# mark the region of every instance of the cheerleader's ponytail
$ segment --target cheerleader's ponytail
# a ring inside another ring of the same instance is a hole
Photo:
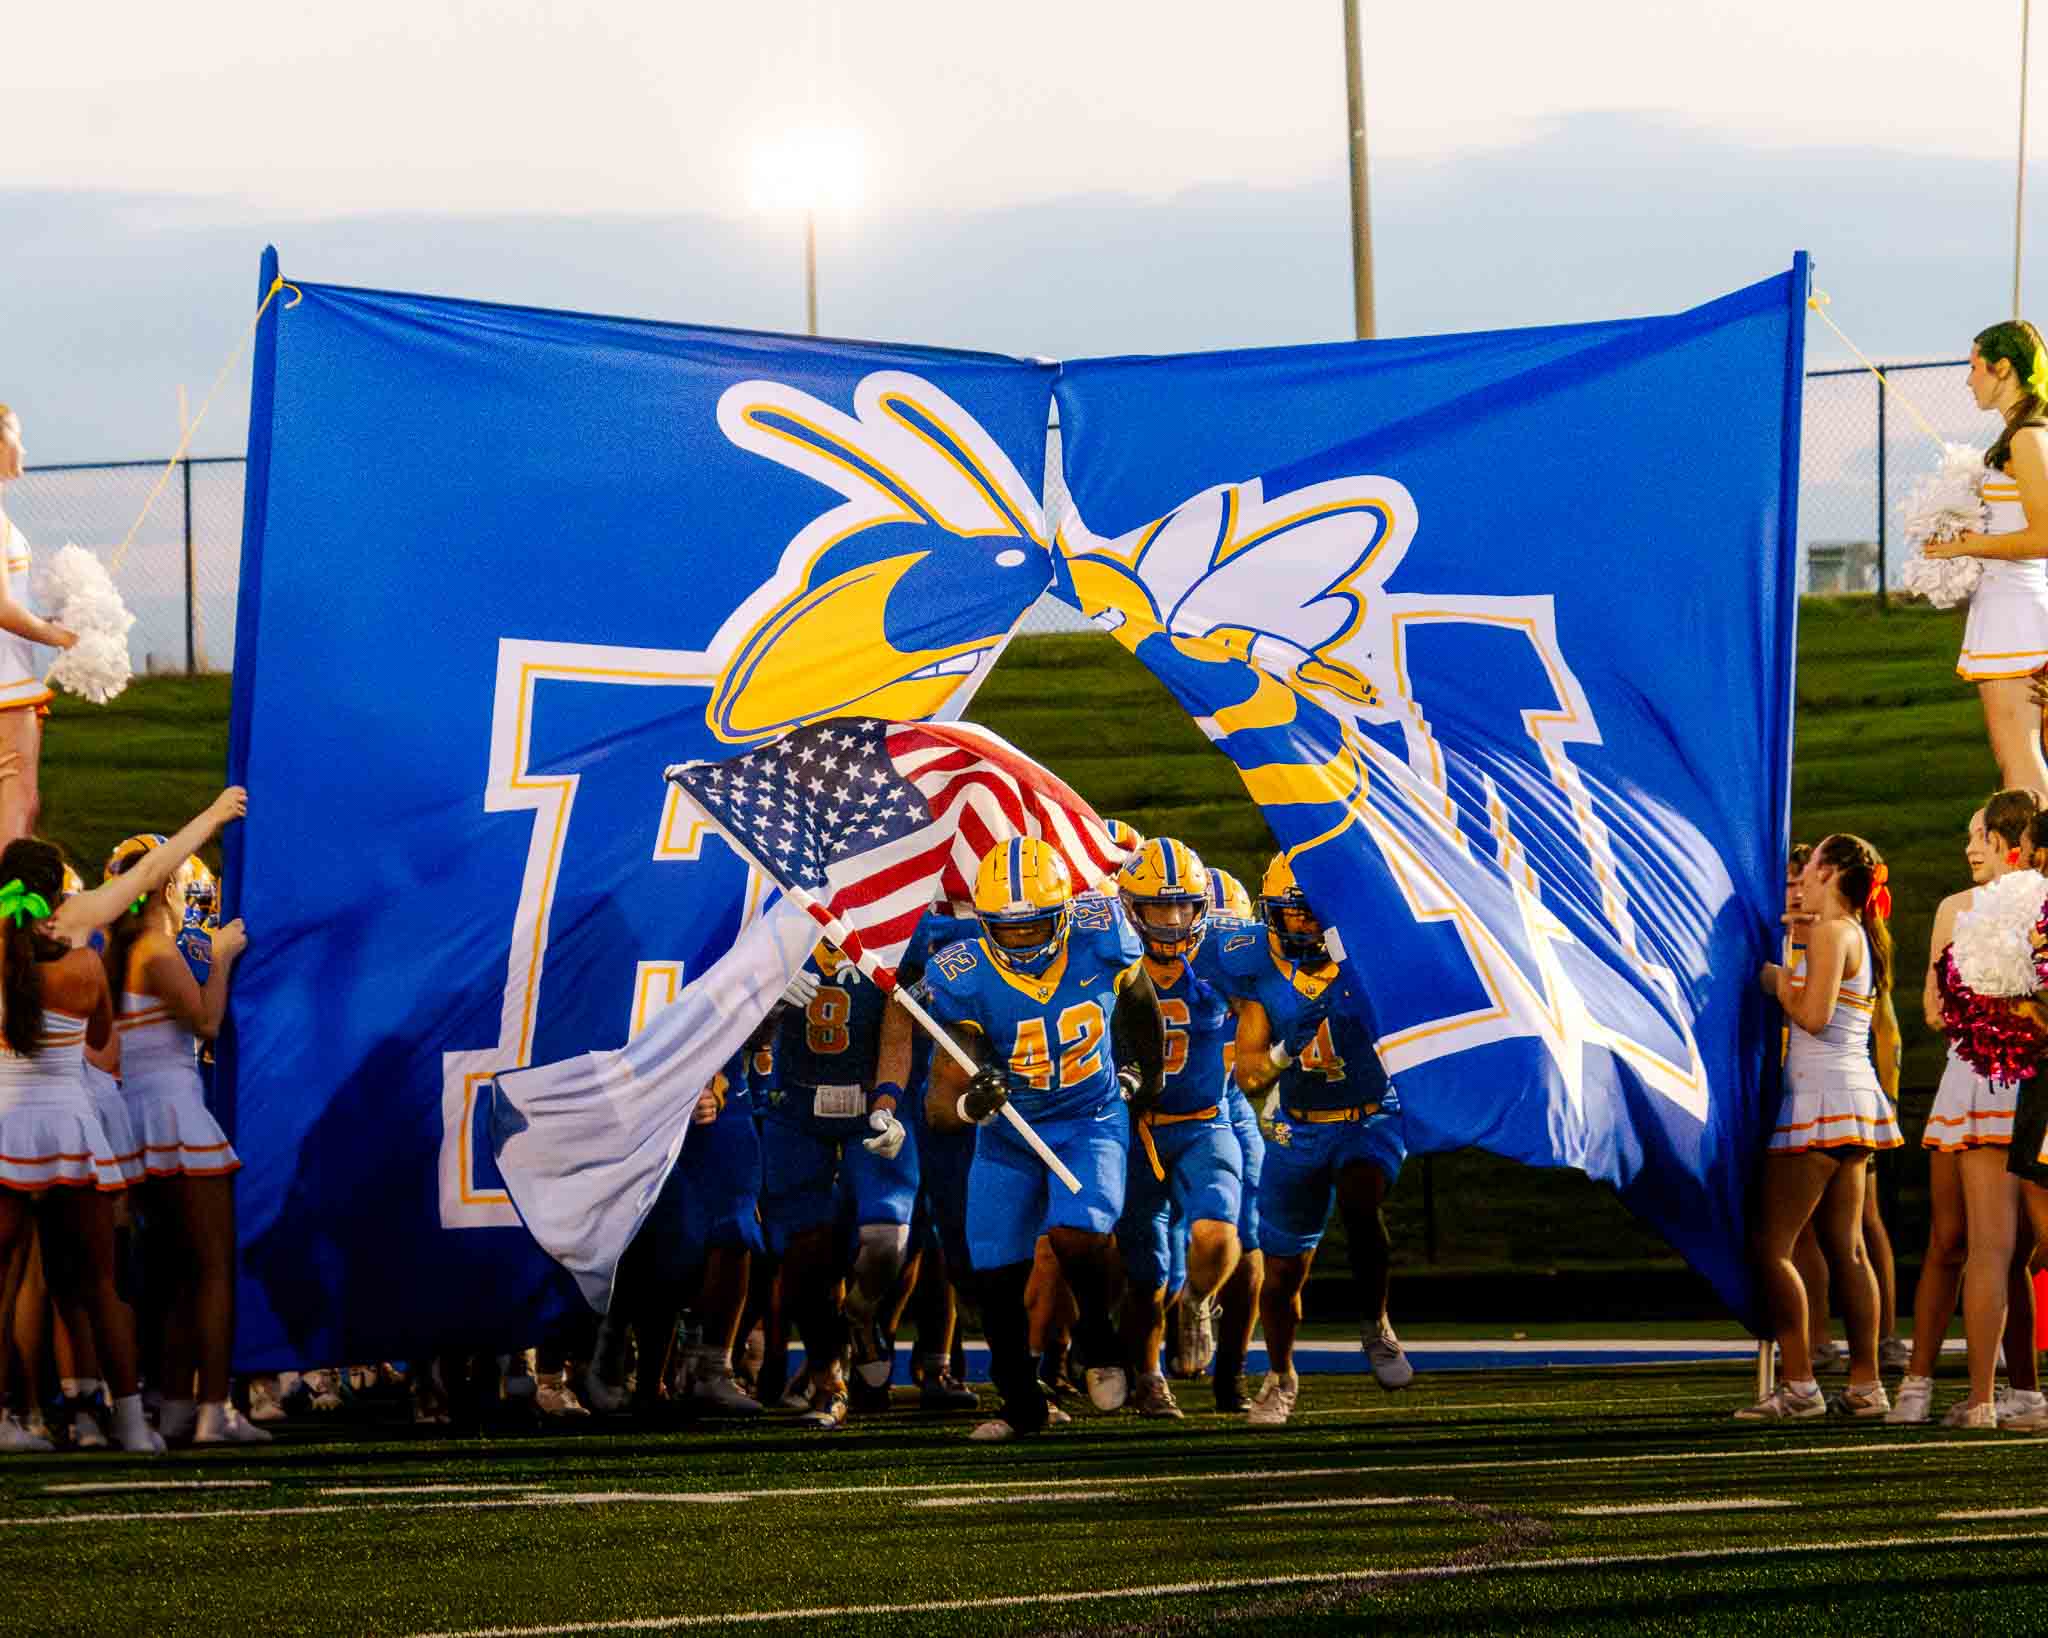
[[[1887,867],[1878,851],[1865,840],[1845,832],[1826,838],[1817,851],[1821,863],[1836,869],[1839,889],[1849,905],[1855,908],[1870,947],[1873,1009],[1872,1032],[1879,1081],[1889,1097],[1896,1098],[1900,1072],[1900,1030],[1892,999],[1894,946],[1889,924],[1892,906]]]

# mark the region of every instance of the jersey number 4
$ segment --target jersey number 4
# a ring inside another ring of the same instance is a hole
[[[1103,1015],[1099,1003],[1085,1002],[1066,1008],[1057,1018],[1061,1051],[1056,1084],[1046,1020],[1042,1015],[1020,1021],[1009,1066],[1010,1072],[1039,1092],[1078,1084],[1097,1074],[1101,1068],[1100,1048],[1104,1033]]]

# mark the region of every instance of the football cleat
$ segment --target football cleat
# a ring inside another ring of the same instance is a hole
[[[1210,865],[1207,869],[1212,906],[1221,913],[1246,920],[1255,919],[1253,906],[1249,895],[1239,880],[1229,872]]]
[[[864,1320],[855,1319],[850,1322],[850,1354],[855,1373],[861,1382],[871,1388],[887,1389],[894,1374],[895,1354],[876,1319],[870,1317]]]
[[[1259,907],[1261,916],[1281,957],[1292,962],[1321,964],[1328,959],[1324,927],[1295,878],[1286,854],[1277,852],[1268,865],[1262,879]]]
[[[1389,1325],[1382,1321],[1373,1332],[1361,1336],[1361,1345],[1375,1379],[1383,1390],[1391,1392],[1407,1387],[1414,1377],[1414,1371],[1398,1339]]]
[[[1299,1389],[1298,1378],[1293,1372],[1285,1374],[1269,1371],[1258,1395],[1248,1408],[1247,1419],[1250,1426],[1281,1426],[1289,1420],[1297,1399]]]
[[[1197,854],[1173,838],[1152,838],[1131,855],[1118,875],[1118,891],[1125,913],[1149,955],[1160,961],[1192,955],[1202,942],[1211,905],[1207,874]]]
[[[948,1373],[942,1373],[936,1376],[927,1375],[920,1389],[919,1410],[932,1412],[970,1410],[978,1407],[979,1397],[973,1389],[960,1382]]]
[[[821,1382],[811,1399],[809,1406],[796,1422],[798,1426],[807,1430],[826,1432],[838,1431],[846,1426],[849,1413],[849,1399],[845,1384],[828,1377]]]
[[[1100,1411],[1111,1412],[1122,1408],[1128,1396],[1128,1385],[1125,1371],[1120,1366],[1088,1367],[1084,1374],[1091,1403]]]
[[[606,1380],[593,1363],[580,1374],[578,1397],[588,1409],[599,1414],[616,1414],[624,1411],[630,1402],[629,1390],[623,1385]]]
[[[1055,848],[1035,838],[1017,837],[992,849],[979,864],[974,889],[974,910],[986,937],[987,946],[998,965],[1024,977],[1038,976],[1064,953],[1073,888],[1066,862]]]
[[[763,1408],[760,1401],[746,1394],[739,1386],[729,1369],[712,1374],[701,1368],[690,1382],[686,1397],[689,1406],[705,1416],[751,1417],[760,1415]],[[802,1404],[808,1408],[808,1399]]]
[[[1214,1297],[1199,1302],[1184,1296],[1177,1317],[1179,1375],[1198,1377],[1205,1373],[1213,1362],[1216,1350]]]
[[[540,1415],[552,1420],[585,1418],[590,1414],[562,1373],[539,1375],[534,1404]]]

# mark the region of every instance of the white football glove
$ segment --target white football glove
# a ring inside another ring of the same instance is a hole
[[[804,1010],[818,992],[820,986],[818,978],[806,969],[798,968],[781,997],[782,1003]]]
[[[862,1147],[882,1160],[894,1160],[904,1145],[907,1135],[906,1129],[891,1111],[877,1108],[869,1114],[868,1123],[876,1135],[862,1141]]]

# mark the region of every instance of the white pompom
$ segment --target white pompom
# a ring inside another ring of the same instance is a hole
[[[1979,995],[2006,997],[2032,995],[2039,987],[2032,936],[2048,900],[2048,878],[2033,870],[2012,872],[1977,890],[1971,906],[1958,916],[1951,944],[1959,979]]]
[[[79,640],[72,648],[60,652],[45,680],[93,703],[105,703],[123,691],[133,675],[126,636],[135,623],[104,565],[93,553],[72,543],[38,562],[31,578],[31,593],[52,621],[76,633]]]
[[[1945,444],[1940,468],[1917,482],[1903,506],[1903,535],[1910,552],[1901,569],[1901,588],[1908,594],[1922,597],[1937,607],[1953,607],[1969,601],[1982,574],[1982,560],[1974,557],[1928,559],[1919,550],[1930,541],[1951,541],[1964,532],[1981,532],[1989,520],[1981,493],[1984,476],[1983,451],[1964,444]]]

